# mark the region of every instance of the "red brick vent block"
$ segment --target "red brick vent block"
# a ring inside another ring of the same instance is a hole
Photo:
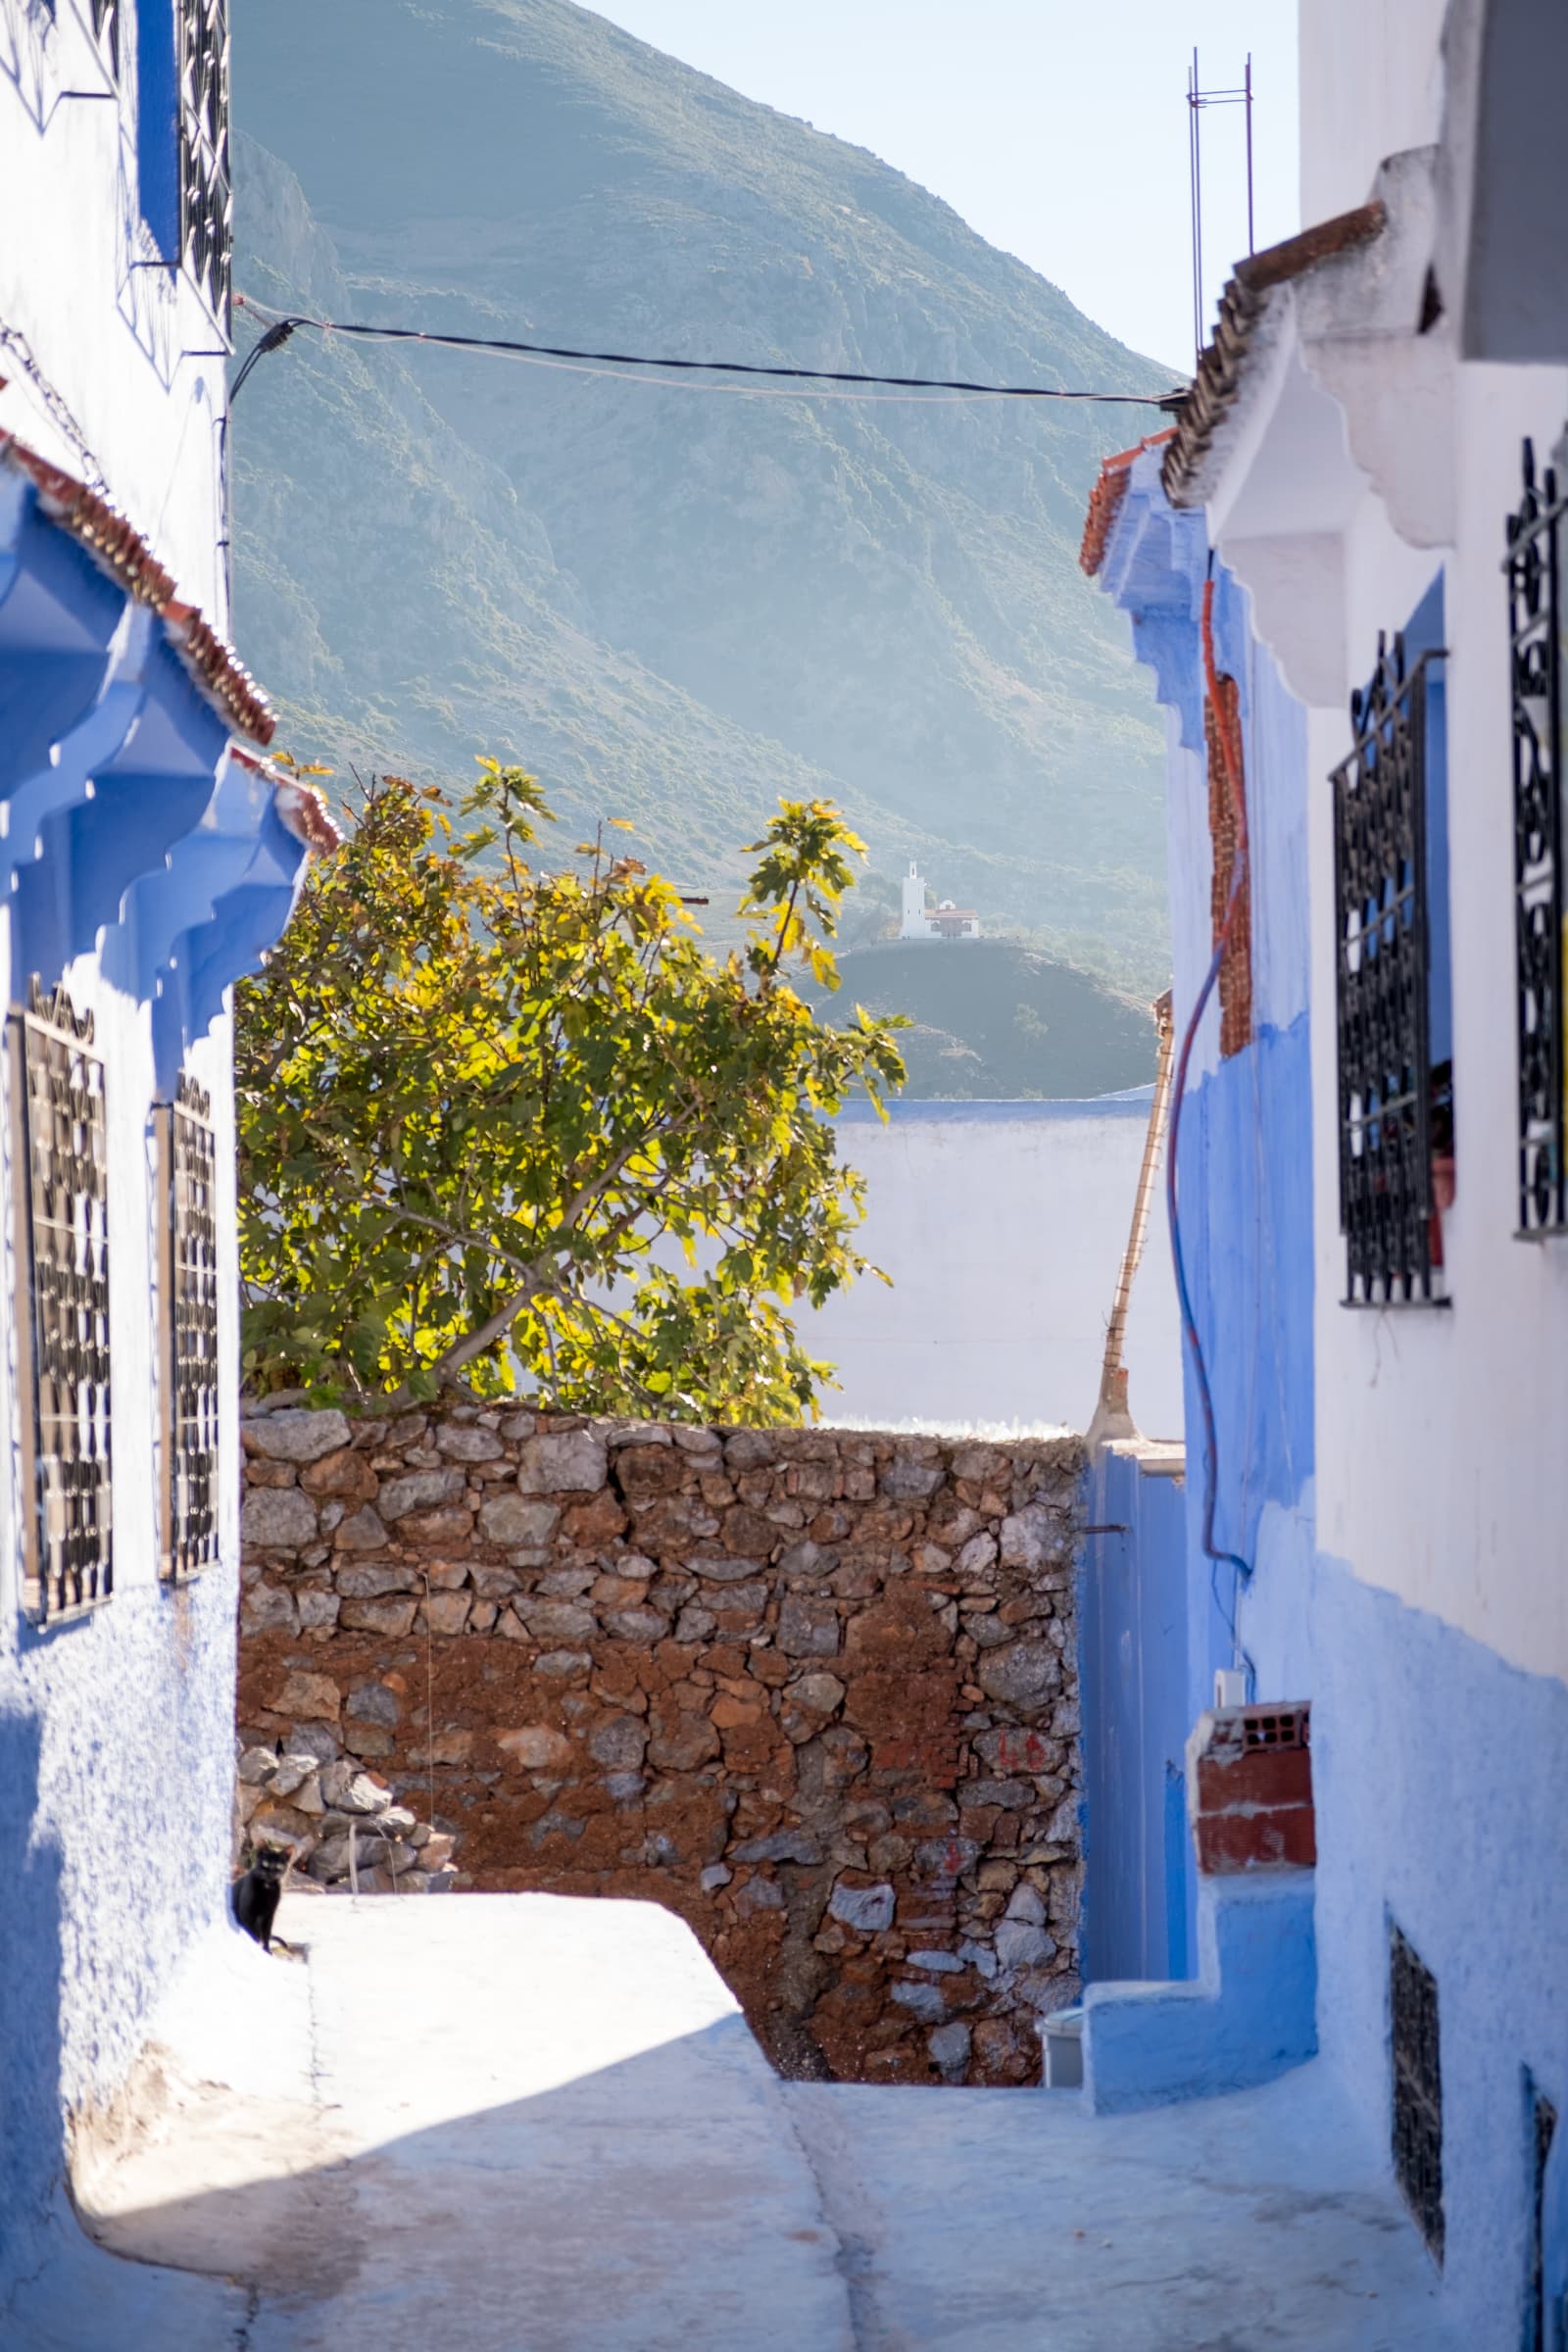
[[[1315,1866],[1316,1855],[1310,1745],[1310,1707],[1302,1703],[1219,1710],[1201,1716],[1189,1741],[1187,1751],[1189,1803],[1200,1871],[1212,1876]]]

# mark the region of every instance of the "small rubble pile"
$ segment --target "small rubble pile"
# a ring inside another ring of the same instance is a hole
[[[452,1859],[456,1838],[419,1821],[384,1785],[351,1759],[323,1761],[310,1751],[277,1753],[274,1747],[242,1746],[237,1766],[236,1841],[239,1846],[273,1845],[288,1851],[311,1884],[327,1892],[444,1892],[458,1878]]]

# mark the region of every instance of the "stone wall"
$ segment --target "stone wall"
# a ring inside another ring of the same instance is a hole
[[[233,1867],[237,1876],[263,1847],[275,1847],[290,1855],[292,1883],[328,1892],[404,1894],[446,1891],[459,1878],[453,1857],[457,1840],[397,1802],[396,1792],[352,1756],[322,1757],[313,1749],[278,1754],[275,1744],[237,1745]]]
[[[1074,1586],[1082,1449],[1073,1438],[1000,1446],[904,1436],[573,1421],[462,1405],[351,1425],[340,1413],[290,1409],[247,1418],[239,1732],[248,1742],[369,1761],[406,1802],[462,1838],[461,1864],[470,1886],[659,1899],[692,1923],[784,2072],[848,2080],[1022,2082],[1038,2072],[1036,2014],[1076,1997],[1080,1782]]]

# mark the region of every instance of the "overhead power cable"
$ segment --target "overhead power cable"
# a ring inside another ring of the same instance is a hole
[[[1108,405],[1139,405],[1169,411],[1186,398],[1185,385],[1159,396],[1033,385],[995,384],[967,379],[942,379],[719,360],[698,360],[587,350],[416,328],[324,319],[299,314],[274,315],[239,294],[235,305],[272,319],[241,365],[230,390],[231,403],[261,358],[281,347],[299,327],[367,340],[423,344],[556,364],[788,380],[792,384],[893,388],[896,392],[952,394],[1000,399],[1065,401]],[[625,381],[659,381],[657,377],[621,378]]]

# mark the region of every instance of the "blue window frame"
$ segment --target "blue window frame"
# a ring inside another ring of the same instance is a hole
[[[182,269],[196,286],[224,337],[228,337],[231,245],[228,116],[228,32],[226,0],[141,0],[137,27],[138,115],[137,141],[141,212],[169,267]]]

